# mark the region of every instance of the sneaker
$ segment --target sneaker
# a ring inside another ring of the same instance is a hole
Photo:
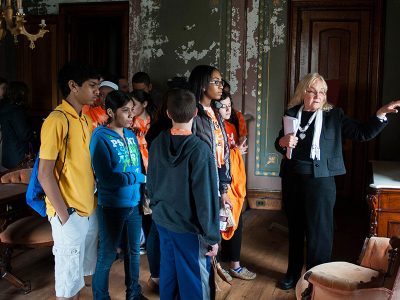
[[[222,273],[225,277],[228,282],[231,282],[233,279],[231,275],[230,276],[229,272],[222,268],[220,264],[218,262],[217,266],[218,270],[222,272]]]
[[[150,277],[147,282],[147,284],[151,291],[155,293],[159,293],[159,282],[158,284],[155,280],[154,281],[152,277]]]
[[[140,246],[140,255],[143,255],[147,254],[146,248],[144,246]]]
[[[256,278],[256,273],[249,271],[246,267],[242,267],[240,271],[235,271],[234,269],[230,269],[229,271],[230,275],[231,275],[234,277],[245,280],[251,280]]]

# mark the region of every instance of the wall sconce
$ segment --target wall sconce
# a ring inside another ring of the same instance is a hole
[[[25,35],[30,42],[30,48],[32,49],[36,48],[34,43],[38,38],[42,38],[46,32],[50,32],[44,29],[46,25],[44,18],[39,25],[40,28],[37,34],[31,34],[27,32],[24,26],[25,20],[25,16],[22,5],[22,0],[17,0],[17,11],[15,15],[11,4],[11,0],[0,0],[1,7],[0,8],[0,40],[4,39],[7,29],[14,37],[15,43],[18,43],[17,35]],[[5,1],[5,6],[3,5]]]

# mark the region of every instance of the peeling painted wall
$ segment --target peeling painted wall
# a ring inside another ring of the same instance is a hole
[[[131,0],[133,9],[130,46],[131,44],[131,58],[132,73],[139,71],[145,71],[149,73],[156,87],[160,89],[165,89],[167,80],[175,76],[189,76],[191,69],[198,64],[211,64],[218,67],[220,59],[220,5],[221,1],[193,1],[177,0],[173,1],[149,0],[143,0],[138,4]]]
[[[163,90],[167,79],[176,76],[188,77],[193,67],[199,64],[209,64],[217,67],[223,72],[223,76],[230,82],[235,107],[247,114],[253,119],[249,121],[249,153],[246,159],[249,188],[280,189],[280,180],[276,177],[266,177],[267,173],[257,171],[260,167],[260,157],[270,155],[271,149],[271,141],[274,137],[280,124],[276,117],[269,117],[270,113],[282,115],[284,101],[286,72],[284,52],[286,37],[286,19],[282,17],[287,5],[285,0],[229,0],[191,1],[143,0],[139,2],[131,0],[132,11],[130,48],[131,54],[131,73],[141,70],[148,72],[158,89]],[[266,69],[275,73],[271,88],[277,91],[267,94],[266,86],[270,83]],[[275,97],[273,106],[264,105],[271,94]],[[267,59],[272,52],[275,61],[270,65]],[[258,140],[257,133],[262,129],[266,131],[261,133],[263,140]],[[257,153],[256,149],[264,142],[263,148]],[[275,126],[270,126],[270,120],[276,122]],[[276,132],[268,132],[268,144],[266,138],[268,129]],[[282,56],[274,54],[280,51]]]

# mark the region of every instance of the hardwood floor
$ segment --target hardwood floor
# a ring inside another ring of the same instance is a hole
[[[294,290],[282,291],[276,287],[276,282],[285,275],[287,260],[287,233],[281,230],[286,221],[281,211],[249,210],[244,213],[244,227],[241,264],[258,274],[254,281],[246,281],[234,279],[232,283],[232,288],[228,299],[234,300],[241,299],[261,300],[268,299],[295,300]],[[54,299],[54,266],[51,248],[42,248],[17,253],[12,261],[14,273],[24,279],[30,279],[33,291],[27,295],[23,295],[4,280],[0,280],[0,299],[14,300],[38,299],[43,300]],[[110,276],[110,294],[112,299],[125,299],[123,262],[118,261],[113,264]],[[142,255],[140,280],[145,296],[152,300],[159,299],[158,295],[151,292],[146,283],[149,276],[147,257]],[[92,299],[90,285],[82,289],[81,299]],[[270,228],[272,224],[278,225]]]

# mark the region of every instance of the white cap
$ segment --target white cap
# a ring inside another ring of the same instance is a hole
[[[118,90],[118,85],[117,85],[114,83],[110,81],[105,81],[107,80],[103,81],[102,81],[99,86],[99,88],[106,86],[111,88],[115,90]]]

